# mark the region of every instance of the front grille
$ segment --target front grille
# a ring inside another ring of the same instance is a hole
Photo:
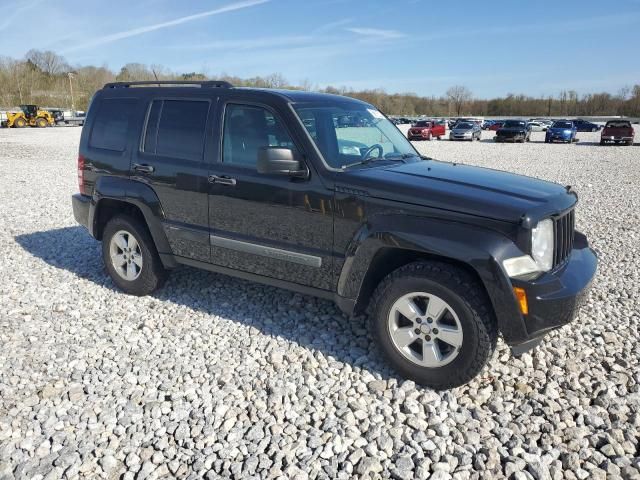
[[[575,219],[575,213],[573,209],[561,217],[555,219],[554,224],[555,249],[554,252],[554,267],[564,262],[571,253],[574,243]]]

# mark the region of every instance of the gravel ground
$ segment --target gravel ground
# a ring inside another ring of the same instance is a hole
[[[472,143],[420,142],[417,148],[436,158],[509,170],[572,185],[582,196],[576,221],[600,254],[600,268],[588,301],[573,324],[554,333],[535,351],[516,360],[502,343],[486,371],[469,385],[438,394],[398,378],[389,370],[369,338],[362,318],[347,320],[328,302],[188,268],[174,272],[164,289],[149,298],[130,297],[115,290],[102,267],[98,243],[73,222],[69,196],[76,190],[75,164],[80,128],[0,130],[0,377],[0,479],[19,478],[324,478],[467,479],[471,478],[558,479],[640,478],[640,297],[638,292],[640,255],[640,147],[599,147],[597,134],[580,134],[578,145],[544,145],[541,132],[527,145],[495,145],[490,140]]]

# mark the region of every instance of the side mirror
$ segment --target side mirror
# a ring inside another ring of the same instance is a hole
[[[302,163],[293,149],[284,147],[275,147],[267,146],[259,148],[257,156],[257,171],[262,174],[279,175],[284,175],[301,178],[305,178],[309,175],[307,168],[302,166]]]

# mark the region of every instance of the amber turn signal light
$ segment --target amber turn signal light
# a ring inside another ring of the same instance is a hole
[[[526,293],[524,289],[519,287],[513,287],[513,290],[518,301],[519,306],[522,314],[527,315],[528,313],[528,305]]]

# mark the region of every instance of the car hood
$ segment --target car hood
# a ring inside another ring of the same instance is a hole
[[[471,132],[474,130],[471,128],[455,128],[451,130],[451,132],[460,134],[461,133]]]
[[[528,217],[534,220],[565,211],[577,201],[577,195],[561,185],[533,178],[491,169],[431,160],[426,160],[404,164],[397,164],[387,167],[375,167],[355,169],[340,173],[337,179],[337,187],[341,184],[357,190],[368,196],[468,214],[509,222],[517,223]]]

